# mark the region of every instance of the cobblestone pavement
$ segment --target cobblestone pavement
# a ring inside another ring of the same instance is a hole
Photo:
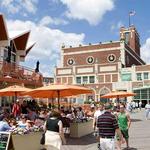
[[[130,150],[150,150],[150,120],[146,120],[144,114],[144,109],[141,111],[137,111],[131,114],[132,124],[131,122],[131,127],[129,131],[130,139],[129,137],[130,143]],[[95,139],[92,134],[81,138],[67,138],[67,145],[64,145],[62,148],[62,150],[97,150],[97,143]],[[125,150],[125,145],[124,146],[123,144],[122,149]]]

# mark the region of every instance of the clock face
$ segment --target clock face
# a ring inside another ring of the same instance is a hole
[[[115,55],[111,54],[108,56],[108,61],[113,62],[114,62],[116,58]]]
[[[91,56],[87,58],[87,62],[90,64],[94,62],[94,58]]]
[[[72,59],[68,59],[68,63],[69,65],[73,65],[74,64],[74,60]]]

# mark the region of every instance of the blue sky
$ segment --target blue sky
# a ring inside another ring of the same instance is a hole
[[[149,11],[150,1],[148,0],[84,0],[0,0],[0,13],[4,14],[6,21],[10,37],[12,37],[25,31],[31,30],[29,41],[29,45],[36,42],[35,46],[30,52],[26,58],[26,62],[21,64],[29,67],[34,69],[37,60],[41,61],[40,62],[40,71],[46,76],[52,75],[54,66],[60,64],[60,58],[61,46],[63,43],[67,46],[74,45],[72,46],[77,46],[81,43],[83,44],[104,42],[112,40],[119,40],[119,28],[122,26],[128,27],[128,13],[131,11],[135,11],[137,15],[131,16],[131,24],[135,25],[140,35],[141,44],[141,48],[142,58],[148,63],[150,63],[150,19],[149,21],[150,15]]]

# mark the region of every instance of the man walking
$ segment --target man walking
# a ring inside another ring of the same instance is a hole
[[[120,111],[118,115],[118,121],[119,127],[123,136],[125,140],[127,149],[129,148],[129,139],[128,141],[129,137],[128,130],[129,129],[131,124],[131,120],[129,114],[125,111],[125,107],[122,103],[120,106]],[[121,142],[119,140],[117,141],[118,149],[121,149]],[[116,138],[119,139],[119,137]]]
[[[99,132],[97,126],[98,117],[104,113],[104,105],[100,104],[94,114],[93,123],[94,135],[98,141],[98,149],[100,147],[99,142]]]
[[[150,108],[150,102],[148,100],[148,102],[145,106],[146,116],[146,120],[150,119],[149,118]]]
[[[105,105],[105,110],[104,114],[103,114],[98,117],[97,126],[99,128],[100,144],[100,149],[103,150],[115,150],[115,141],[114,136],[115,138],[115,133],[116,131],[119,137],[121,141],[122,139],[123,141],[122,137],[121,132],[120,132],[116,118],[112,113],[111,115],[111,106],[108,104]]]

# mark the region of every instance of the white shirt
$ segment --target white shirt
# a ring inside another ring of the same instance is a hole
[[[98,119],[98,117],[104,113],[104,109],[103,111],[97,110],[96,110],[94,114],[94,118],[97,119]]]
[[[148,109],[150,109],[150,104],[146,104],[145,108]]]
[[[141,100],[139,103],[139,106],[143,105],[142,104]]]

